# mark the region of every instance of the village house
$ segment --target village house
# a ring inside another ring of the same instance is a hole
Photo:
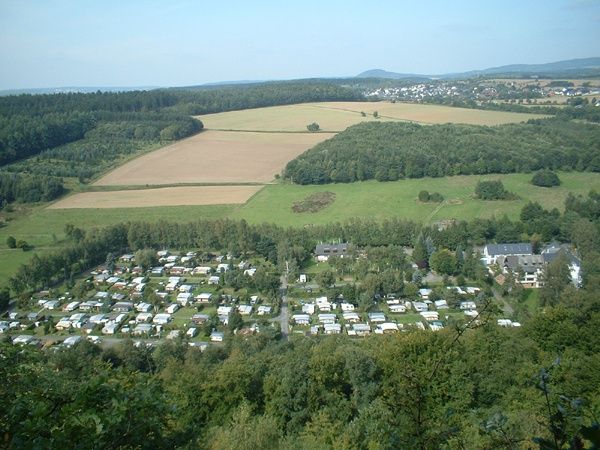
[[[329,244],[325,244],[321,243],[316,245],[315,254],[317,261],[322,262],[328,261],[330,256],[335,256],[343,258],[348,254],[348,243]]]
[[[516,243],[514,244],[489,244],[484,247],[482,261],[488,266],[492,264],[496,264],[499,256],[529,256],[533,254],[531,243]]]

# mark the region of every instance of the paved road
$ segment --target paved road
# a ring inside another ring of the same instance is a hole
[[[285,273],[281,278],[281,282],[280,291],[281,300],[280,315],[274,320],[279,321],[280,325],[281,334],[283,339],[287,339],[289,334],[289,315],[288,306],[287,289],[288,285]]]

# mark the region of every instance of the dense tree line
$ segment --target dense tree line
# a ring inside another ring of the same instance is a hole
[[[21,202],[28,203],[52,200],[63,194],[64,190],[62,180],[53,177],[43,176],[34,176],[10,173],[0,172],[0,210],[3,209],[6,205],[16,201]]]
[[[600,397],[600,371],[599,342],[600,307],[594,291],[584,291],[564,296],[558,305],[535,317],[520,329],[501,329],[486,319],[477,328],[428,332],[418,331],[356,340],[346,337],[298,338],[284,344],[272,340],[268,331],[248,339],[232,338],[222,347],[211,347],[203,353],[189,348],[185,341],[162,343],[157,349],[135,348],[131,342],[103,350],[84,341],[72,349],[38,350],[1,343],[0,390],[4,407],[0,409],[0,433],[7,448],[226,448],[230,449],[399,448],[564,448],[570,441],[574,448],[589,448]]]
[[[288,163],[283,176],[299,184],[319,184],[335,182],[350,182],[374,179],[385,181],[405,178],[436,177],[455,175],[526,172],[543,168],[585,171],[600,171],[600,134],[595,125],[552,119],[544,119],[518,124],[510,124],[493,127],[451,124],[426,126],[410,123],[381,123],[373,122],[358,124],[321,143]]]
[[[23,115],[0,115],[0,166],[36,154],[45,149],[54,147],[83,138],[86,132],[94,128],[96,122],[92,114],[77,112],[64,112],[59,113],[49,113],[41,116]]]

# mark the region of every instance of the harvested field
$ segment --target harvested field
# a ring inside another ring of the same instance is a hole
[[[98,208],[120,208],[143,207],[204,205],[239,204],[244,203],[264,186],[190,186],[188,187],[171,187],[150,189],[89,192],[79,193],[65,198],[49,206],[49,209]]]
[[[240,183],[251,182],[264,183],[273,180],[275,174],[279,173],[288,162],[316,144],[332,136],[327,133],[248,133],[212,131],[206,131],[142,156],[127,163],[104,176],[94,184],[100,186],[145,185],[161,185],[192,183]]]
[[[434,105],[426,105],[409,103],[371,102],[325,102],[271,107],[198,116],[207,129],[306,132],[306,127],[309,123],[317,122],[322,130],[332,132],[339,132],[352,125],[366,121],[414,121],[424,123],[460,123],[482,125],[495,125],[514,122],[519,122],[544,116],[537,115],[497,111],[490,111]],[[376,110],[379,114],[379,120],[372,116]],[[367,114],[362,117],[361,112]]]

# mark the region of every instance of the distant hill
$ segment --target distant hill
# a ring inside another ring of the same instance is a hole
[[[411,74],[390,72],[380,69],[373,69],[361,73],[356,76],[356,78],[373,78],[396,79],[412,79],[431,78],[430,76],[424,75]]]
[[[43,88],[16,89],[0,90],[0,96],[4,96],[26,94],[46,94],[69,93],[91,93],[99,91],[104,92],[117,92],[142,91],[146,91],[159,88],[156,86],[149,86],[109,87],[95,87],[91,86],[89,87],[65,87]]]
[[[561,76],[577,74],[580,75],[600,75],[600,57],[574,59],[542,64],[515,64],[457,73],[452,73],[437,75],[420,75],[391,72],[379,69],[370,70],[360,73],[354,78],[382,78],[386,79],[435,78],[449,79],[454,78],[467,78],[477,76],[502,75],[518,75]]]

